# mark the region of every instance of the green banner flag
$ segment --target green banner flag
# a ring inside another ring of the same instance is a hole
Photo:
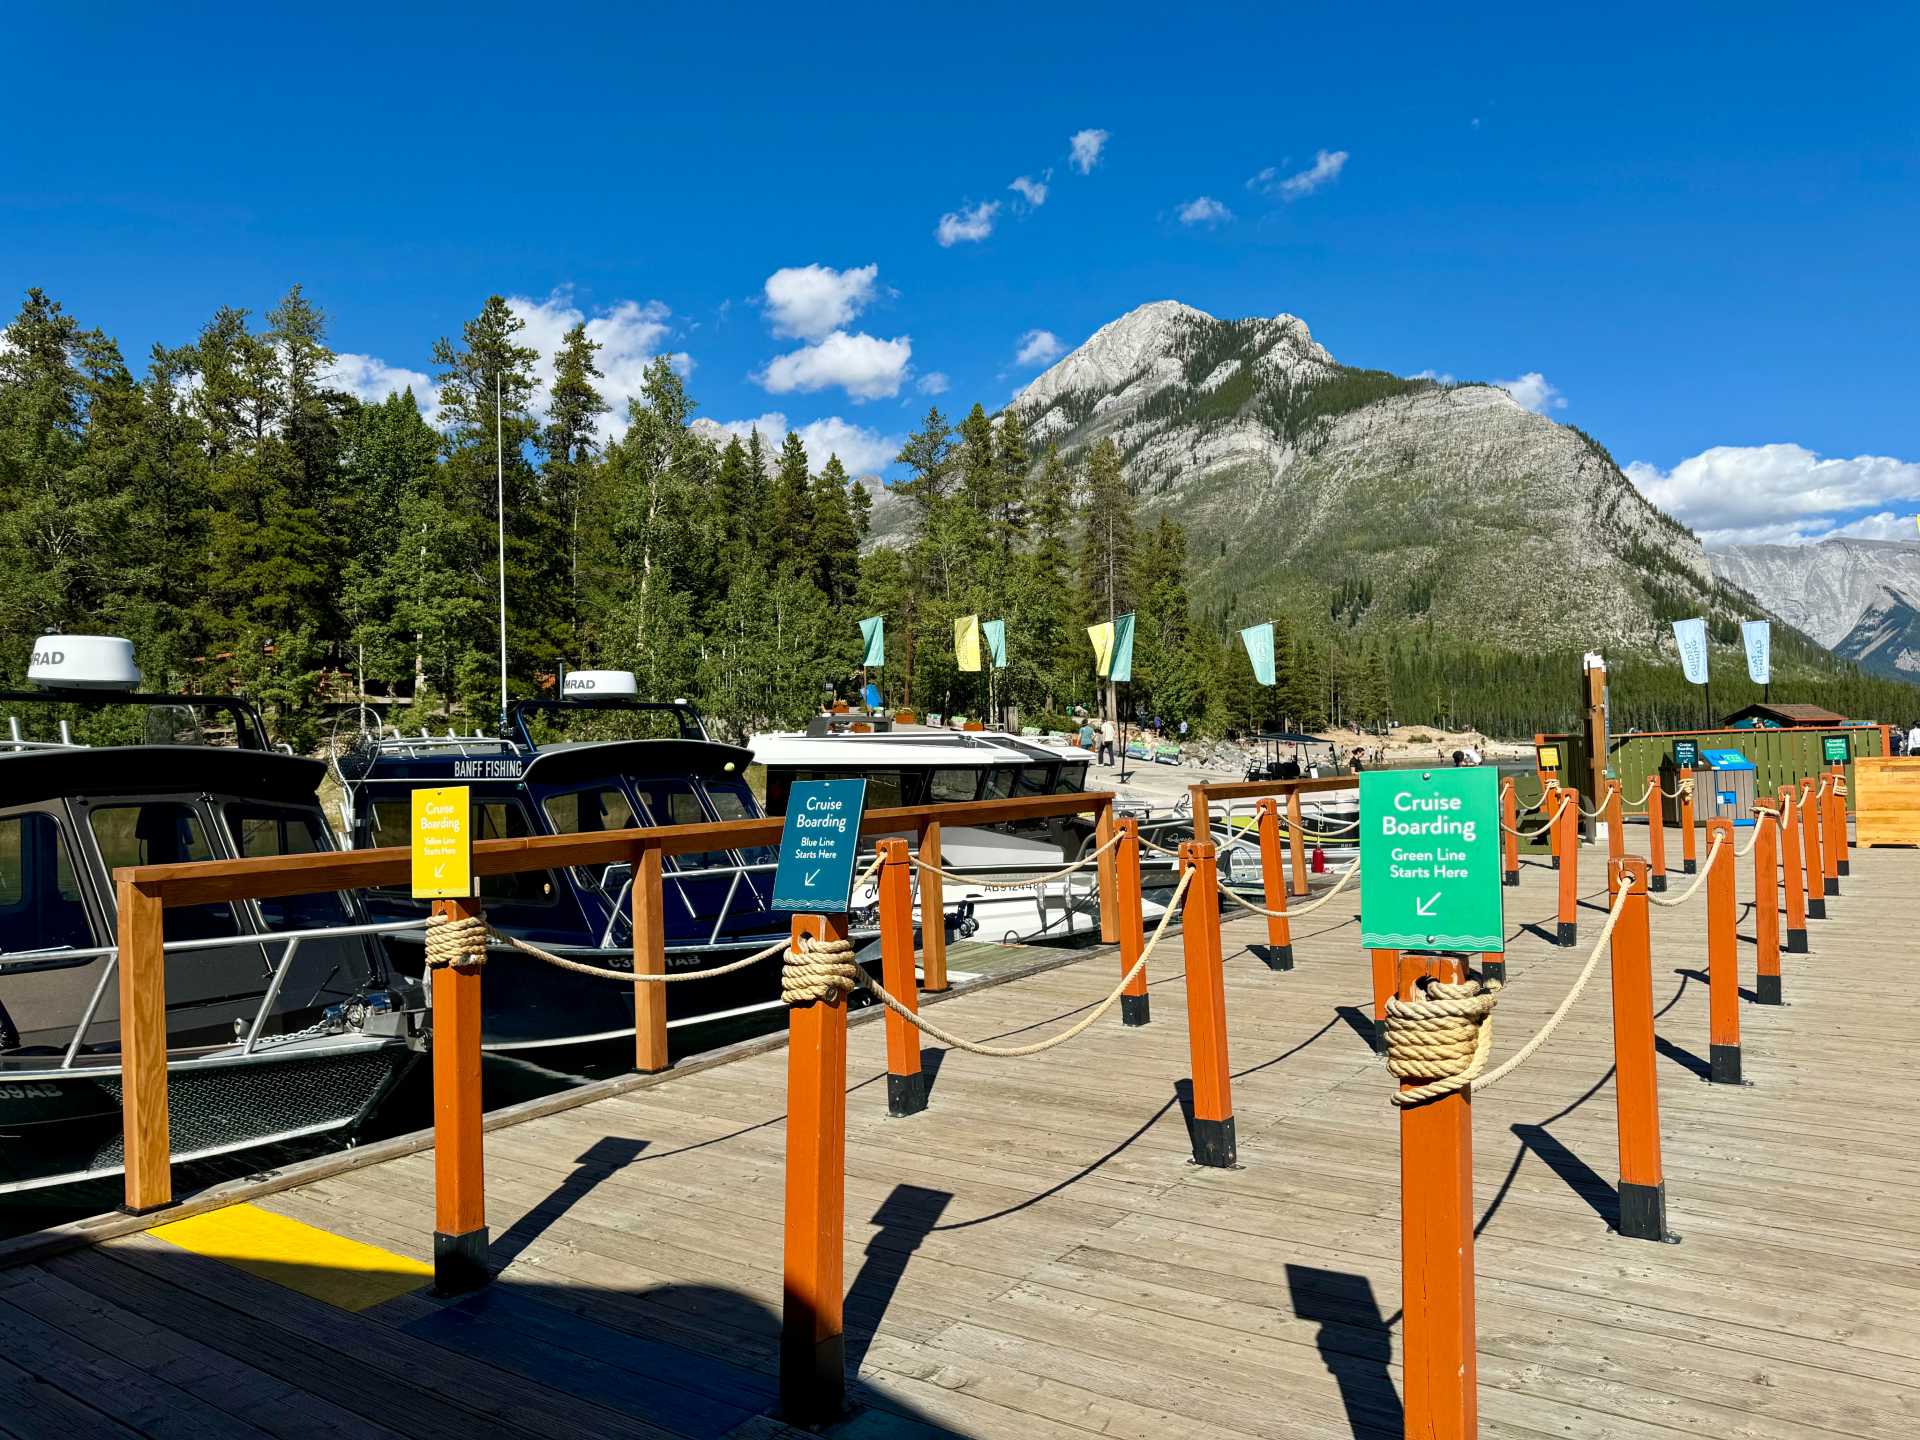
[[[859,621],[864,647],[861,665],[865,667],[884,666],[885,635],[884,616],[874,616]]]
[[[1005,636],[1005,623],[1002,619],[982,622],[981,629],[991,664],[994,669],[1006,668],[1007,663]]]
[[[1274,625],[1270,622],[1241,629],[1240,634],[1247,651],[1257,683],[1269,687],[1275,684],[1275,658]]]
[[[1130,682],[1136,617],[1133,611],[1115,618],[1113,644],[1110,667],[1106,678],[1118,683]]]

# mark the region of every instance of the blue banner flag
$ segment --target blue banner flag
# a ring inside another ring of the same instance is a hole
[[[1673,621],[1672,626],[1686,681],[1693,684],[1706,684],[1708,677],[1708,644],[1706,622],[1699,618]]]
[[[1111,660],[1107,678],[1117,683],[1130,682],[1136,617],[1132,611],[1116,618],[1114,625],[1113,646]]]
[[[1241,629],[1240,634],[1247,651],[1256,680],[1261,686],[1274,686],[1275,680],[1274,625],[1270,622]]]
[[[864,647],[861,665],[868,667],[884,666],[885,633],[884,616],[874,616],[859,621]]]
[[[1771,656],[1770,651],[1770,622],[1763,620],[1752,620],[1741,623],[1748,670],[1751,682],[1764,686],[1770,683]]]
[[[989,620],[981,623],[981,630],[991,664],[994,669],[1006,668],[1007,663],[1004,620]]]

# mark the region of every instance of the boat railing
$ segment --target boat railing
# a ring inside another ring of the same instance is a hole
[[[302,944],[309,940],[369,937],[425,928],[427,922],[423,919],[394,922],[366,923],[163,942],[161,955],[185,954],[253,945],[285,947],[247,1030],[241,1053],[250,1056],[257,1049],[265,1026]],[[117,944],[108,946],[47,948],[27,951],[0,952],[0,965],[19,961],[108,959],[63,1055],[59,1069],[74,1068],[111,982],[117,973],[121,947]]]

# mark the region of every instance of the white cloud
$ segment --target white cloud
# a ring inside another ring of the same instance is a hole
[[[1567,401],[1562,393],[1539,372],[1528,372],[1516,378],[1491,381],[1493,385],[1508,392],[1524,408],[1537,414],[1566,408]]]
[[[1034,329],[1022,335],[1014,363],[1023,366],[1045,365],[1060,355],[1064,348],[1057,336],[1048,330]]]
[[[1022,175],[1013,180],[1007,188],[1021,194],[1028,204],[1035,208],[1045,205],[1049,189],[1045,176],[1041,181],[1036,181],[1027,176]],[[1046,173],[1050,176],[1051,170]]]
[[[1203,225],[1212,226],[1232,220],[1232,212],[1221,202],[1209,196],[1202,195],[1181,206],[1177,216],[1183,225]]]
[[[1282,178],[1277,167],[1265,167],[1246,182],[1247,188],[1279,196],[1288,201],[1304,198],[1336,180],[1350,157],[1348,152],[1318,150],[1313,166]]]
[[[1001,207],[1000,202],[994,201],[943,214],[936,228],[936,237],[941,247],[949,247],[961,241],[981,241],[991,235],[994,221]]]
[[[1452,385],[1456,378],[1452,373],[1438,371],[1428,368],[1415,373],[1411,378],[1433,380],[1442,385]]]
[[[537,388],[532,408],[544,417],[548,390],[554,375],[554,356],[571,327],[584,322],[588,338],[600,347],[593,358],[603,377],[593,383],[611,409],[596,422],[596,434],[603,443],[627,429],[629,402],[642,395],[646,368],[663,352],[662,344],[671,334],[670,311],[663,302],[622,300],[589,318],[562,288],[540,302],[524,296],[508,297],[508,306],[525,324],[516,340],[539,353],[534,366]],[[669,354],[670,360],[683,375],[692,368],[692,358],[682,352]]]
[[[775,271],[764,283],[765,302],[775,334],[815,341],[848,325],[874,298],[877,264],[839,271],[824,265],[812,264],[801,267],[786,267]]]
[[[813,344],[774,358],[755,379],[771,393],[812,392],[838,385],[857,401],[895,395],[907,376],[911,354],[911,338],[881,339],[865,334],[834,331]]]
[[[411,387],[417,402],[430,406],[435,399],[435,390],[428,376],[424,373],[392,365],[377,357],[349,352],[336,353],[323,378],[326,384],[349,393],[366,402],[377,402]]]
[[[932,371],[920,377],[916,384],[918,392],[925,395],[934,396],[945,393],[950,387],[950,379],[944,372]]]
[[[885,435],[834,415],[799,426],[798,433],[808,455],[810,467],[816,472],[825,466],[829,456],[837,455],[850,475],[875,475],[891,463],[904,443],[904,436]],[[721,422],[704,419],[694,421],[694,428],[712,437],[737,436],[744,441],[756,429],[770,456],[782,446],[790,427],[784,412],[768,412],[755,418]]]
[[[1913,543],[1920,539],[1920,517],[1913,513],[1899,514],[1889,511],[1860,517],[1833,529],[1829,535],[1875,540],[1889,540]]]
[[[1070,139],[1070,157],[1073,167],[1082,175],[1089,174],[1098,162],[1110,135],[1106,130],[1089,128],[1078,131]]]
[[[1642,460],[1628,464],[1624,472],[1651,501],[1699,532],[1708,544],[1811,540],[1836,532],[1873,536],[1888,528],[1895,538],[1915,538],[1890,523],[1899,517],[1877,511],[1893,504],[1920,501],[1920,463],[1883,456],[1825,458],[1797,444],[1713,447],[1664,470]],[[1844,520],[1851,511],[1876,510],[1875,514]]]

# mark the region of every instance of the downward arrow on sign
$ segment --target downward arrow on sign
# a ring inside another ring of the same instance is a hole
[[[820,872],[816,869],[805,876],[803,883],[804,888],[812,888]]]
[[[1441,892],[1437,892],[1425,900],[1416,902],[1416,915],[1423,917],[1430,917],[1433,913],[1432,907],[1441,897]]]

